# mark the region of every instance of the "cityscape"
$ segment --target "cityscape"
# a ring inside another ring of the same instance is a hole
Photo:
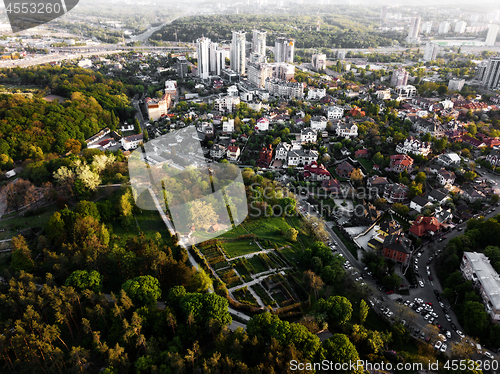
[[[419,373],[495,373],[499,371],[500,336],[500,7],[495,3],[400,4],[293,0],[264,0],[237,2],[146,3],[104,3],[88,0],[43,25],[21,31],[9,22],[10,4],[0,9],[0,373]]]

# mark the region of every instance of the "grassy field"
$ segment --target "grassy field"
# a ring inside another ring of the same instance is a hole
[[[289,224],[286,221],[279,217],[271,217],[267,218],[263,218],[258,220],[252,220],[245,223],[245,226],[248,231],[258,236],[263,247],[269,248],[268,244],[262,242],[268,240],[275,244],[279,247],[290,244],[286,239],[281,233],[281,231],[285,231],[290,228]]]
[[[250,305],[257,307],[259,307],[259,305],[257,301],[251,293],[245,288],[247,287],[243,287],[234,291],[233,294],[237,300],[241,302],[242,303]]]
[[[228,241],[221,241],[221,244],[224,248],[229,258],[233,258],[239,256],[248,254],[260,251],[260,249],[257,244],[253,243],[251,239],[240,239],[242,240]]]
[[[357,158],[357,161],[361,164],[362,164],[366,171],[366,172],[370,172],[373,168],[374,162],[370,160],[365,158]]]
[[[0,221],[0,228],[5,228],[6,230],[0,233],[0,240],[8,239],[13,237],[17,235],[17,229],[24,229],[28,227],[45,227],[48,221],[52,215],[57,209],[55,205],[47,206],[47,210],[43,213],[37,215],[25,217],[21,216],[17,216],[14,214],[9,215],[7,219]]]
[[[220,238],[233,239],[234,239],[239,236],[243,235],[247,235],[250,233],[249,232],[245,230],[245,228],[240,224],[231,230],[221,235]]]
[[[252,266],[257,274],[269,270],[269,268],[268,267],[264,265],[263,260],[259,257],[261,256],[253,256],[252,258],[248,259],[249,262]]]

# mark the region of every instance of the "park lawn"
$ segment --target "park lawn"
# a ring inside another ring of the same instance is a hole
[[[292,266],[295,266],[299,260],[300,254],[303,252],[299,249],[291,248],[286,247],[288,248],[284,248],[279,251],[286,259]]]
[[[250,233],[242,226],[244,225],[240,224],[229,231],[224,233],[218,237],[222,238],[231,239],[235,239],[239,236],[243,235],[247,235]]]
[[[279,248],[280,247],[290,244],[286,239],[281,233],[281,231],[285,231],[290,228],[289,224],[283,219],[280,217],[269,217],[267,218],[262,218],[257,220],[253,220],[249,221],[244,224],[246,229],[250,232],[258,236],[260,243],[264,248],[269,249],[269,244],[262,242],[269,240],[272,244],[276,244]]]
[[[263,260],[260,259],[258,255],[256,255],[247,260],[249,261],[249,262],[253,267],[257,275],[258,274],[269,270],[269,268],[263,264]]]
[[[301,223],[302,219],[300,216],[290,216],[292,217],[288,217],[288,221],[299,231],[298,238],[301,241],[305,248],[308,248],[312,246],[312,245],[315,241],[314,236],[307,235],[302,232],[300,221]],[[293,246],[299,249],[301,249],[301,247],[299,243],[298,242],[293,244]]]
[[[259,283],[252,285],[251,287],[257,294],[261,299],[266,306],[275,306],[275,301],[266,293],[264,289]]]
[[[373,168],[374,163],[372,162],[374,161],[364,158],[357,158],[357,161],[361,164],[362,164],[366,171],[366,172],[370,172]]]
[[[11,215],[12,218],[8,218],[0,222],[0,228],[6,229],[5,231],[0,233],[0,240],[8,239],[18,235],[17,229],[25,229],[29,227],[45,227],[48,221],[51,217],[57,210],[56,204],[51,204],[53,205],[48,206],[46,211],[40,214],[26,217],[20,216]]]
[[[226,241],[222,241],[219,243],[223,246],[228,257],[231,258],[256,252],[258,252],[261,250],[257,244],[253,243],[252,239],[239,239],[241,240]]]
[[[240,302],[246,304],[252,305],[253,306],[258,307],[260,306],[257,301],[251,293],[244,287],[245,288],[241,288],[234,291],[233,292],[234,297]]]

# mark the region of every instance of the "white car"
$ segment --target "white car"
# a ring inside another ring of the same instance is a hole
[[[420,287],[422,287],[423,289],[424,285],[423,281],[421,281],[420,279],[419,283]]]
[[[420,251],[417,255],[417,258],[420,258],[422,254]]]
[[[446,352],[447,346],[444,342],[443,344],[440,349],[440,350],[442,353]]]
[[[485,350],[484,355],[490,359],[493,359],[494,357],[490,352],[486,351]]]
[[[460,330],[456,330],[457,336],[458,334],[460,338],[464,338],[465,336]]]
[[[438,334],[438,337],[441,341],[446,342],[447,340],[447,338],[442,334]]]
[[[452,321],[451,320],[451,317],[447,314],[445,314],[445,317],[448,322]]]
[[[448,339],[451,339],[451,332],[450,331],[446,331],[446,333],[445,333]]]
[[[439,340],[435,343],[434,348],[439,350],[441,347],[443,343],[443,342]]]

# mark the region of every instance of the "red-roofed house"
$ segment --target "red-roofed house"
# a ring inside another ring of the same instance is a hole
[[[495,138],[488,137],[488,138],[483,139],[484,144],[488,147],[491,148],[495,147],[500,145],[500,141],[499,139],[495,137]]]
[[[240,154],[240,148],[237,146],[231,145],[227,147],[227,155],[228,159],[232,161],[235,161],[239,158]]]
[[[484,142],[477,139],[471,137],[467,135],[466,135],[462,137],[463,141],[467,143],[472,145],[474,147],[478,148],[487,147],[487,146]]]
[[[306,179],[310,179],[314,181],[319,181],[328,180],[332,178],[330,172],[328,171],[324,165],[318,165],[316,161],[314,161],[309,165],[305,165],[304,168],[304,178]]]
[[[322,183],[322,188],[326,190],[328,192],[333,194],[337,194],[340,193],[341,189],[341,187],[340,182],[336,179],[332,179],[332,178],[328,180],[324,180]]]
[[[336,169],[337,174],[341,177],[346,178],[350,178],[351,174],[354,169],[354,168],[351,164],[346,161],[344,161],[338,165]]]
[[[255,128],[256,130],[263,131],[268,131],[269,129],[269,123],[270,123],[269,119],[263,117],[258,120],[257,121]]]
[[[363,117],[365,116],[365,112],[360,109],[359,107],[355,106],[347,113],[353,117],[359,115]]]
[[[390,157],[391,161],[390,162],[390,167],[394,172],[399,173],[400,173],[406,170],[411,171],[413,163],[413,159],[410,156],[402,154],[398,154],[400,155],[394,155]]]
[[[355,157],[358,158],[358,157],[367,158],[369,157],[369,151],[366,149],[361,149],[356,151],[355,152]]]
[[[420,214],[415,220],[412,226],[409,230],[409,232],[417,237],[421,237],[427,235],[433,236],[442,229],[443,225],[434,217],[425,217]]]

